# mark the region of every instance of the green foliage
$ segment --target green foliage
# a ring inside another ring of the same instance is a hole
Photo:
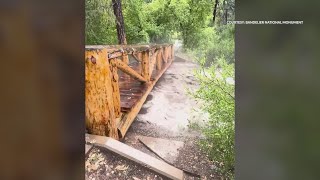
[[[200,43],[198,47],[193,49],[188,49],[188,52],[192,55],[193,55],[195,59],[201,59],[204,66],[208,67],[220,58],[224,58],[228,63],[234,63],[234,51],[235,47],[234,38],[234,25],[221,25],[223,26],[211,27],[203,28],[201,32],[198,35],[199,39],[198,39]]]
[[[126,1],[122,1],[123,14],[125,23],[125,28],[127,39],[129,43],[129,44],[148,43],[149,41],[149,35],[147,32],[148,27],[149,29],[149,25],[147,21],[147,17],[144,10],[144,6],[145,4],[143,0],[124,0]]]
[[[122,7],[128,44],[149,43],[167,43],[172,42],[174,36],[178,34],[184,43],[184,47],[187,48],[192,49],[202,45],[204,40],[204,30],[212,25],[213,0],[131,0],[122,0]],[[115,20],[111,0],[86,0],[86,44],[117,44],[117,38]]]
[[[117,44],[117,37],[115,25],[115,19],[113,14],[113,10],[111,4],[111,0],[86,0],[85,13],[85,43],[93,45],[98,44]]]
[[[181,22],[180,23],[180,30],[182,34],[183,44],[185,48],[190,49],[197,48],[201,43],[201,36],[203,28],[209,27],[208,26],[212,17],[212,8],[213,4],[211,0],[199,0],[197,1],[191,0],[187,2],[189,3],[189,5],[188,12],[182,15],[183,17]]]
[[[234,164],[235,160],[234,145],[235,131],[234,127],[235,123],[235,106],[234,91],[235,87],[232,81],[234,78],[234,64],[228,64],[225,59],[219,58],[214,65],[207,68],[204,68],[196,72],[196,76],[200,83],[200,88],[192,95],[196,98],[205,101],[203,108],[210,115],[208,124],[204,127],[201,128],[206,138],[199,143],[208,154],[211,159],[218,162],[220,171],[225,177],[232,178],[234,177]]]

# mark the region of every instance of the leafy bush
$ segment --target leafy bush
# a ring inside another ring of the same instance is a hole
[[[219,163],[219,171],[228,178],[233,178],[235,157],[234,150],[234,142],[235,132],[234,128],[235,122],[235,109],[234,88],[235,90],[234,81],[234,64],[228,64],[224,58],[220,58],[211,66],[197,71],[196,76],[200,83],[200,87],[193,95],[195,98],[204,100],[203,110],[209,113],[209,122],[205,127],[201,127],[206,138],[200,141],[200,145],[208,154],[210,158]]]
[[[188,52],[191,53],[194,57],[196,59],[201,59],[201,63],[205,66],[207,67],[214,63],[216,60],[223,57],[225,59],[227,63],[234,63],[234,51],[235,47],[234,38],[234,25],[223,25],[221,26],[215,27],[211,27],[203,28],[197,36],[199,38],[197,38],[199,42],[199,46],[197,46],[197,48],[190,49],[189,47]]]
[[[100,44],[117,44],[117,34],[116,29],[115,18],[113,14],[113,10],[111,4],[111,0],[86,0],[85,5],[85,44],[91,45]]]

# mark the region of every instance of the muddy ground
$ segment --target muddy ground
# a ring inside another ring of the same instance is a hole
[[[139,142],[137,137],[141,135],[146,136],[168,139],[183,141],[185,144],[183,148],[179,149],[179,154],[177,160],[172,164],[176,167],[200,175],[200,178],[185,174],[185,179],[220,179],[215,170],[215,166],[201,150],[196,142],[203,137],[201,133],[189,127],[190,122],[202,123],[206,121],[207,115],[203,113],[199,110],[200,104],[187,94],[187,89],[194,90],[198,87],[197,82],[193,74],[193,70],[197,68],[197,64],[189,60],[176,57],[173,63],[160,79],[148,97],[141,110],[122,141],[126,144],[144,152],[157,158],[157,156],[147,149],[144,145]],[[165,179],[165,178],[138,164],[120,157],[110,152],[99,152],[95,148],[89,155],[86,165],[86,179],[132,179],[136,180],[141,179]],[[176,53],[177,56],[183,56]],[[98,159],[102,159],[97,163]]]

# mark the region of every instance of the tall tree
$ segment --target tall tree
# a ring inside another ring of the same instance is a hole
[[[219,0],[215,0],[215,3],[213,13],[213,25],[215,22],[217,12],[216,14],[217,11],[218,1]]]
[[[119,44],[127,44],[126,37],[124,22],[123,15],[122,16],[122,11],[121,0],[112,0],[113,6],[114,14],[116,18],[116,24],[118,40]]]

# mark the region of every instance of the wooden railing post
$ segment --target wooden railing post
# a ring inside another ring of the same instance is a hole
[[[113,94],[113,100],[115,116],[117,118],[119,118],[121,113],[120,100],[119,80],[118,73],[118,69],[115,63],[114,64],[115,59],[111,59],[110,61],[111,79]]]
[[[159,50],[155,50],[152,54],[153,55],[149,58],[151,58],[150,63],[150,67],[149,72],[151,78],[154,68],[154,67],[156,63],[157,59],[157,55],[159,52]]]
[[[111,64],[115,66],[122,71],[128,75],[132,77],[137,79],[142,82],[146,82],[146,79],[145,79],[138,73],[126,64],[123,62],[119,60],[113,60],[112,59]]]
[[[97,135],[108,136],[113,138],[118,139],[118,132],[115,121],[115,113],[114,106],[112,85],[111,78],[111,73],[106,49],[90,49],[85,51],[85,114],[86,126],[89,132],[89,133]]]
[[[125,64],[129,64],[129,58],[127,54],[125,54],[121,57],[123,57],[123,61]]]
[[[150,81],[150,77],[149,68],[150,64],[149,59],[149,50],[145,50],[147,51],[142,52],[142,77],[148,81],[146,82]]]
[[[172,61],[174,58],[174,45],[171,45],[172,53]]]
[[[166,45],[164,48],[164,55],[163,53],[164,57],[164,62],[167,63],[168,63],[168,49]]]
[[[137,55],[136,55],[138,59],[140,59],[141,61],[142,57],[142,53],[137,53]]]
[[[160,48],[156,58],[157,63],[156,66],[157,70],[160,70],[162,67],[162,61],[161,56],[163,51],[162,48]]]

